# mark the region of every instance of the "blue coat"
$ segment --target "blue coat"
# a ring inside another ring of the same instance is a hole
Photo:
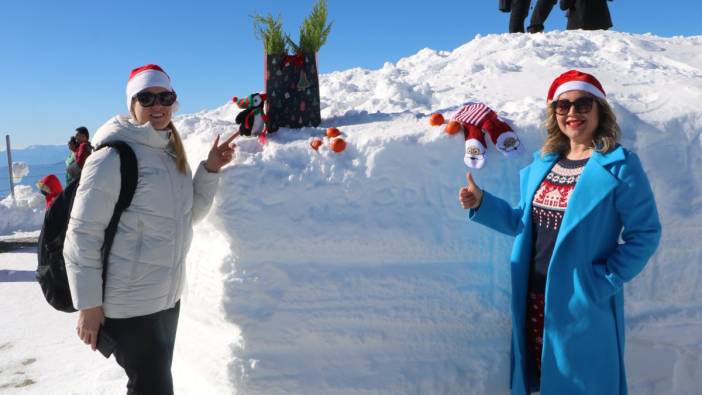
[[[661,228],[651,187],[637,156],[620,146],[606,154],[595,152],[587,163],[570,198],[558,235],[548,270],[545,292],[545,317],[542,358],[541,395],[627,394],[624,364],[624,343],[623,284],[640,273],[660,242]],[[520,203],[514,208],[485,190],[480,208],[469,212],[470,219],[515,238],[511,258],[512,304],[512,359],[511,386],[513,395],[528,394],[527,346],[524,334],[529,269],[532,256],[532,199],[542,181],[559,158],[555,153],[542,157],[536,152],[533,162],[520,172]]]

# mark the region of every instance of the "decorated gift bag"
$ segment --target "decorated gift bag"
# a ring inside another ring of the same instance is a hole
[[[306,17],[299,31],[299,42],[294,42],[289,35],[283,34],[281,18],[254,16],[254,28],[258,37],[263,41],[265,52],[265,81],[267,124],[267,131],[273,132],[282,127],[295,129],[310,126],[318,126],[321,122],[319,85],[317,61],[317,52],[326,41],[332,25],[327,23],[327,8],[325,0],[320,0],[315,5],[310,15]]]
[[[298,55],[266,55],[265,85],[268,103],[268,131],[273,132],[282,127],[295,129],[307,126],[318,126],[321,122],[318,74],[316,54],[312,53],[305,53]]]

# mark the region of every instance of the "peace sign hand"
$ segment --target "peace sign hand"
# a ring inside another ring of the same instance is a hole
[[[233,142],[234,139],[239,136],[239,132],[236,132],[220,145],[219,144],[220,135],[217,135],[206,160],[205,167],[209,172],[217,172],[224,166],[232,161],[234,156],[236,146]]]

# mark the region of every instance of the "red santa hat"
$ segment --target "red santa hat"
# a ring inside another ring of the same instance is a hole
[[[598,80],[592,75],[576,70],[570,70],[558,76],[552,83],[549,89],[547,97],[547,101],[550,102],[556,98],[562,93],[573,90],[581,90],[589,93],[598,98],[605,99],[606,95],[602,86]]]
[[[130,112],[132,100],[136,94],[147,88],[156,87],[161,87],[171,91],[173,91],[171,84],[170,78],[160,66],[153,64],[149,64],[132,69],[131,73],[130,73],[126,88],[127,107]]]

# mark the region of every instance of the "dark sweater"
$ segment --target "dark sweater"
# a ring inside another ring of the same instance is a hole
[[[533,235],[532,262],[530,270],[530,290],[539,293],[544,293],[548,267],[561,223],[571,194],[574,189],[588,159],[578,160],[570,160],[563,158],[557,162],[542,182],[532,201],[532,223]]]

